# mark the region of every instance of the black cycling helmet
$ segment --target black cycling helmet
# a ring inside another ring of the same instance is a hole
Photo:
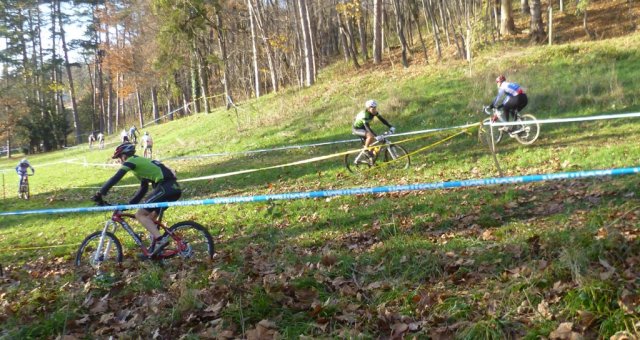
[[[131,156],[135,154],[135,145],[134,145],[130,143],[126,142],[121,144],[115,149],[113,156],[112,155],[112,159],[115,159],[120,157],[120,156],[124,154],[124,155]]]

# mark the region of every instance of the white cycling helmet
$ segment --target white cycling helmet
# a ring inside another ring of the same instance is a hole
[[[27,158],[23,158],[20,162],[20,164],[27,164],[28,166],[29,162],[27,159]]]
[[[375,108],[377,107],[377,103],[376,101],[371,99],[372,100],[367,100],[365,103],[365,107],[366,109],[371,108],[369,107]]]

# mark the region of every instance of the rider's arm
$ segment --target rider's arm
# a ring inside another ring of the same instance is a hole
[[[138,190],[134,196],[130,199],[129,204],[136,204],[140,202],[147,192],[148,190],[149,185],[149,181],[145,179],[141,181],[141,184]]]
[[[378,113],[376,116],[383,124],[390,128],[393,126],[387,121]]]
[[[376,135],[371,128],[369,124],[370,123],[364,122],[364,124],[363,125],[366,131],[374,135],[374,136]]]
[[[34,169],[30,164],[29,167],[31,170],[33,176],[35,174],[35,170]]]
[[[115,175],[110,178],[101,188],[98,192],[103,196],[107,194],[110,189],[111,188],[121,180],[127,172],[129,170],[122,168],[117,171]]]
[[[505,93],[504,88],[503,90],[501,86],[498,92],[498,94],[495,98],[490,107],[497,107],[500,99],[504,94]]]

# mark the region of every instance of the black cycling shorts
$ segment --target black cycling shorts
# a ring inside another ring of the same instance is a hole
[[[176,201],[181,197],[182,191],[178,183],[174,179],[169,181],[165,181],[158,184],[147,198],[144,203],[167,202],[172,202]],[[142,208],[149,212],[155,212],[159,214],[160,211],[167,208]]]
[[[366,137],[367,130],[363,127],[362,128],[352,127],[352,134],[358,136],[362,137]]]
[[[523,93],[516,96],[510,97],[508,99],[504,104],[504,111],[508,114],[506,118],[507,120],[511,120],[510,119],[509,115],[515,119],[515,111],[521,111],[528,103],[527,94]]]

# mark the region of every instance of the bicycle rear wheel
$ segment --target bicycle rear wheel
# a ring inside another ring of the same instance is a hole
[[[398,169],[407,169],[410,165],[410,158],[407,151],[401,145],[389,144],[385,150],[384,155],[384,162],[390,162],[388,166],[389,168]]]
[[[503,132],[497,127],[490,124],[491,120],[490,118],[484,119],[479,127],[478,134],[478,138],[479,142],[491,147],[491,139],[492,135],[491,132],[491,128],[493,131],[493,143],[498,144],[502,140],[502,136]],[[489,125],[484,125],[488,123]]]
[[[212,237],[205,227],[193,221],[183,221],[175,224],[169,228],[170,232],[174,234],[173,239],[163,251],[163,254],[171,253],[175,254],[187,262],[196,264],[201,263],[208,263],[212,258],[215,251],[214,246],[214,242]]]
[[[345,155],[344,160],[345,165],[348,170],[352,173],[360,173],[370,168],[372,166],[368,163],[369,157],[361,151],[361,152],[357,153],[353,153]]]
[[[97,231],[86,237],[81,244],[77,252],[75,262],[76,266],[89,266],[95,269],[99,269],[102,271],[108,271],[108,269],[114,267],[123,260],[123,255],[122,246],[120,242],[114,234],[110,232],[106,232],[103,239],[102,237],[103,231]]]
[[[529,114],[525,114],[521,116],[521,121],[528,123],[522,126],[523,130],[522,132],[518,132],[515,136],[516,140],[523,145],[527,145],[531,144],[535,142],[539,136],[540,130],[540,125],[534,115]]]

